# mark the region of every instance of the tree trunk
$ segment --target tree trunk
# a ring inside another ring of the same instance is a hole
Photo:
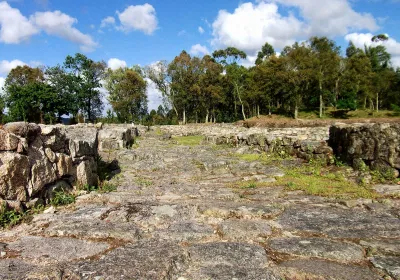
[[[209,120],[209,111],[207,108],[206,114],[205,123],[207,124]]]
[[[319,116],[319,118],[322,118],[323,116],[323,105],[324,107],[323,100],[322,90],[322,86],[321,81],[319,85],[320,93],[319,97],[320,101]]]
[[[240,94],[239,89],[237,84],[235,84],[239,101],[241,105],[242,113],[244,121],[248,120],[247,119],[245,114],[245,110],[244,105],[240,96]]]
[[[173,105],[173,108],[177,117],[179,117],[179,114],[177,109],[175,105]]]
[[[376,112],[379,112],[379,94],[377,91],[376,96]]]
[[[363,109],[366,110],[367,104],[367,98],[365,95],[364,100]]]
[[[298,105],[297,100],[294,107],[294,117],[297,121],[298,117]]]
[[[260,118],[260,107],[261,106],[257,105],[257,118]]]
[[[186,122],[186,111],[184,108],[183,113],[183,123],[185,126]]]

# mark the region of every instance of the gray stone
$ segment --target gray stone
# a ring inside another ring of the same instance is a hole
[[[282,225],[284,229],[291,231],[324,234],[334,237],[343,238],[400,238],[400,223],[398,218],[393,216],[388,213],[375,213],[363,210],[351,208],[349,209],[342,209],[334,207],[311,206],[296,206],[286,209],[283,214],[279,217],[278,222]]]
[[[11,200],[27,201],[27,189],[29,174],[29,162],[28,157],[15,153],[5,152],[0,154],[0,198]]]
[[[384,270],[396,279],[400,279],[400,256],[376,256],[372,258],[371,257],[371,261],[374,265],[376,267]]]
[[[368,249],[368,252],[373,255],[380,254],[386,254],[395,255],[400,253],[400,240],[398,239],[386,239],[382,240],[364,240],[360,241],[360,245],[361,245]]]
[[[77,183],[78,185],[83,186],[87,185],[88,186],[97,186],[98,184],[98,177],[96,173],[95,173],[93,169],[93,165],[94,164],[89,161],[82,161],[77,167],[76,175]]]
[[[224,220],[219,226],[220,226],[221,233],[224,239],[235,240],[257,240],[260,238],[265,238],[272,234],[272,229],[269,224],[269,223],[263,220],[251,220],[233,219]]]
[[[113,126],[106,126],[101,130],[100,130],[98,135],[99,147],[99,151],[119,150],[120,149],[129,148],[133,143],[134,137],[130,128],[121,127]]]
[[[13,151],[18,149],[19,142],[20,142],[19,138],[15,135],[7,132],[1,129],[0,130],[0,151]]]
[[[261,279],[280,279],[271,270],[267,268],[267,263],[268,259],[264,249],[260,246],[241,243],[217,243],[195,244],[189,248],[190,260],[190,268],[184,273],[176,275],[188,279]]]
[[[27,261],[38,264],[46,264],[77,260],[94,256],[106,251],[109,247],[108,243],[87,241],[71,238],[51,238],[31,236],[26,236],[17,241],[8,244],[8,249],[19,252],[20,255]]]
[[[341,264],[334,262],[330,262],[322,260],[290,260],[282,262],[279,266],[285,268],[289,268],[288,279],[329,279],[352,280],[356,279],[363,280],[374,280],[381,279],[381,277],[373,272],[367,267],[362,266]],[[304,273],[303,277],[301,277],[301,273]]]
[[[346,262],[356,262],[361,261],[364,257],[364,253],[363,248],[358,245],[328,240],[330,239],[316,238],[277,238],[270,240],[269,245],[272,250],[276,252],[299,256],[315,257]]]
[[[156,280],[169,279],[177,279],[180,270],[184,269],[187,261],[189,257],[181,247],[175,244],[164,242],[160,242],[156,240],[147,240],[145,241],[127,245],[113,250],[99,259],[92,261],[84,261],[73,264],[64,270],[64,277],[71,279],[152,279]]]
[[[8,123],[3,126],[3,129],[8,132],[27,139],[30,143],[31,142],[40,134],[41,130],[40,126],[36,124],[32,123],[20,122],[16,122],[12,123]]]
[[[199,240],[211,237],[214,235],[214,229],[210,225],[197,223],[195,222],[180,222],[172,224],[167,230],[157,232],[161,239],[167,239],[174,240],[180,242],[184,242],[182,241],[188,242],[199,241]]]
[[[388,195],[396,195],[400,194],[400,185],[387,185],[379,184],[381,185],[377,185],[373,186],[373,189],[377,192],[381,194]]]
[[[97,153],[97,130],[95,127],[85,126],[77,126],[75,127],[68,127],[66,130],[66,136],[69,141],[69,147],[70,153],[73,158],[77,158],[85,156],[95,156]]]

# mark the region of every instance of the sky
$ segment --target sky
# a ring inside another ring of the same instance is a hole
[[[266,42],[270,43],[278,53],[284,47],[298,41],[306,40],[312,36],[326,36],[336,41],[344,53],[350,39],[359,47],[372,44],[371,39],[374,34],[386,34],[391,38],[384,43],[392,57],[392,65],[400,68],[400,0],[256,0],[252,1],[218,0],[193,1],[189,0],[149,0],[145,1],[109,0],[0,0],[0,89],[11,68],[26,64],[34,67],[42,65],[51,66],[62,64],[66,56],[80,52],[97,61],[104,60],[112,70],[121,67],[137,65],[146,66],[161,60],[172,61],[183,49],[195,56],[200,56],[228,46],[236,47],[247,52],[248,58],[243,64],[249,66],[253,64],[257,53]],[[148,95],[150,109],[156,109],[161,102],[160,94],[149,80]]]

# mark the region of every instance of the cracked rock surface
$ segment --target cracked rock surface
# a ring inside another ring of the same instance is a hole
[[[279,167],[258,162],[247,162],[234,155],[239,148],[218,147],[208,144],[193,146],[177,145],[172,139],[164,139],[153,132],[144,135],[135,149],[103,153],[103,160],[118,160],[121,171],[111,182],[119,187],[115,192],[102,194],[94,192],[78,197],[75,204],[47,213],[38,214],[28,223],[0,231],[0,279],[174,279],[178,280],[201,279],[264,279],[269,280],[292,279],[400,279],[400,199],[390,199],[390,203],[380,203],[372,200],[356,205],[339,203],[335,199],[311,196],[299,191],[292,192],[285,190],[284,186],[258,187],[250,190],[231,187],[236,182],[272,182],[285,173]]]

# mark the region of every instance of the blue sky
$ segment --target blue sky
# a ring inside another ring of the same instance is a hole
[[[257,0],[253,1],[211,0],[198,1],[182,0],[163,1],[159,0],[137,1],[115,0],[80,1],[50,0],[0,0],[0,86],[11,69],[18,65],[27,64],[32,66],[61,64],[67,55],[82,52],[94,60],[104,60],[112,68],[139,64],[143,66],[162,60],[171,60],[184,49],[192,54],[201,56],[216,49],[232,46],[245,50],[249,57],[245,64],[250,65],[254,62],[256,53],[267,40],[278,51],[286,45],[302,40],[314,35],[327,36],[336,40],[344,49],[351,39],[358,47],[369,43],[373,34],[386,33],[392,38],[385,43],[393,58],[393,65],[400,66],[400,31],[399,0]],[[157,91],[150,85],[149,91],[150,107],[155,108],[160,101]]]

